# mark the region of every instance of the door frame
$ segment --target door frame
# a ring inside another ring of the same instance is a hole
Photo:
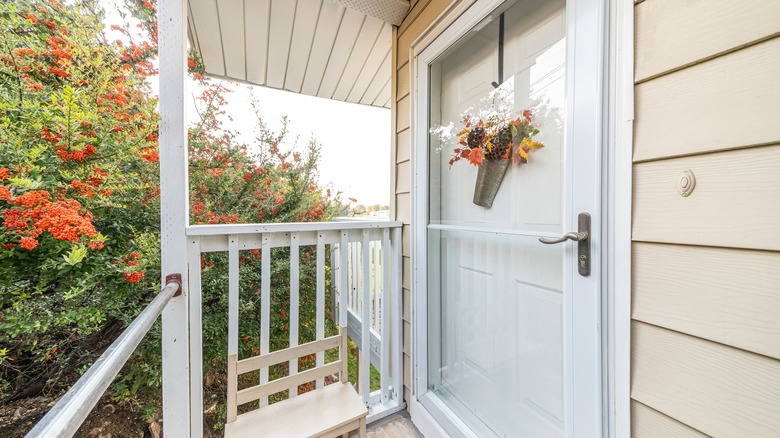
[[[601,272],[601,390],[600,423],[601,436],[617,437],[630,436],[630,331],[632,147],[633,101],[633,0],[594,0],[596,11],[600,16],[598,29],[603,44],[598,48],[602,86],[597,91],[602,103],[601,142],[602,146],[601,175],[601,228],[594,233],[601,242],[600,258],[594,261],[594,268]],[[419,146],[427,143],[427,111],[421,111],[420,90],[416,73],[420,62],[429,62],[501,4],[504,0],[455,0],[410,46],[409,60],[410,108],[410,136],[412,140],[412,212],[411,231],[412,267],[411,278],[413,290],[426,291],[427,266],[426,251],[428,205],[427,148]],[[427,392],[427,297],[425,293],[415,292],[411,303],[412,323],[411,349],[412,353],[410,410],[414,421],[427,436],[472,435],[464,423],[450,414],[446,424],[440,424],[429,411],[447,412],[448,408],[439,402],[419,399]],[[566,435],[572,437],[572,422],[568,420]],[[569,420],[574,402],[564,409]],[[419,56],[425,52],[437,54],[421,60]],[[570,218],[565,218],[563,226],[571,226]],[[567,15],[572,13],[573,6],[568,5]],[[570,26],[566,34],[573,34]]]

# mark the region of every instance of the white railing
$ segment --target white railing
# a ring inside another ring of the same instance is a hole
[[[259,250],[261,262],[260,305],[260,351],[268,353],[270,342],[271,265],[272,248],[290,247],[290,296],[289,341],[291,347],[297,345],[299,337],[299,255],[301,246],[316,246],[316,317],[315,324],[316,340],[325,339],[326,251],[331,250],[331,272],[334,289],[333,318],[341,326],[348,326],[349,335],[359,348],[358,377],[363,400],[369,408],[369,422],[383,417],[404,407],[402,400],[402,340],[401,251],[402,239],[400,222],[386,221],[339,221],[320,223],[201,225],[187,227],[188,245],[190,320],[190,333],[201,333],[201,254],[212,252],[227,252],[229,268],[228,273],[228,354],[236,354],[238,350],[239,291],[241,279],[239,272],[240,251]],[[202,419],[202,391],[202,374],[201,365],[202,339],[198,336],[190,336],[192,384],[190,391],[193,422]],[[370,393],[370,364],[380,372],[380,389]],[[261,384],[268,381],[268,368],[260,371]],[[297,361],[291,361],[289,370],[292,375],[298,371]],[[316,360],[318,366],[324,362],[323,353],[318,353]],[[295,388],[291,388],[289,396],[296,396]],[[319,387],[325,383],[320,380],[315,385]]]
[[[391,305],[391,301],[383,299],[391,294],[385,281],[392,279],[391,260],[384,260],[393,256],[392,251],[384,240],[369,240],[367,246],[364,241],[347,243],[346,264],[342,266],[341,244],[334,245],[332,251],[332,276],[335,289],[332,308],[338,309],[337,315],[341,314],[342,296],[346,296],[347,324],[349,337],[359,346],[361,352],[367,351],[370,364],[379,371],[382,379],[381,387],[387,387],[386,377],[382,372],[382,358],[389,355],[382,352],[382,347],[391,348],[390,343],[382,343],[382,332],[383,316],[389,314],[385,307]],[[368,366],[361,355],[358,359],[358,379],[362,386],[368,377],[364,370]],[[378,397],[389,397],[389,392],[379,392],[373,394],[370,402],[375,404]],[[367,329],[368,335],[364,334],[363,320],[368,319]],[[342,270],[346,272],[346,283],[343,282]],[[368,347],[364,343],[363,339],[368,339]],[[334,315],[334,321],[338,323],[338,319]],[[362,251],[367,247],[367,254]]]

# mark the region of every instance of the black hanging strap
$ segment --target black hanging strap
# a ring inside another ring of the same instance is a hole
[[[499,24],[498,47],[498,82],[492,82],[493,88],[497,88],[503,83],[504,53],[504,14],[502,13],[499,18]]]
[[[499,18],[499,25],[498,48],[498,80],[499,84],[502,84],[504,80],[503,76],[504,58],[504,14],[502,13]]]

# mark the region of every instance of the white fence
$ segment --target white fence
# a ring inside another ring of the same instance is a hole
[[[201,254],[211,252],[227,252],[229,263],[228,293],[229,321],[228,354],[237,354],[238,348],[239,289],[241,279],[239,273],[239,251],[258,249],[261,257],[260,314],[260,351],[268,353],[270,344],[271,248],[290,247],[290,301],[289,338],[290,346],[297,345],[299,337],[299,247],[316,245],[316,340],[325,339],[325,315],[326,283],[325,254],[327,245],[331,248],[331,272],[335,293],[333,318],[341,326],[347,325],[350,336],[359,348],[359,377],[363,400],[369,408],[369,422],[402,408],[402,369],[401,236],[401,223],[389,221],[348,221],[343,222],[271,224],[201,225],[187,227],[190,304],[190,333],[201,333]],[[191,406],[202,407],[202,360],[192,360]],[[370,393],[370,363],[378,369],[381,377],[380,390]],[[192,358],[202,358],[202,337],[191,336],[190,353]],[[268,368],[260,372],[261,383],[268,382]],[[290,362],[290,374],[297,373],[297,362]],[[323,353],[317,353],[317,366],[324,362]],[[202,418],[202,412],[193,412],[192,419]],[[296,392],[292,387],[289,396],[295,396]],[[324,383],[318,380],[317,388]]]
[[[401,274],[392,272],[392,261],[393,253],[388,241],[383,240],[369,240],[368,245],[363,241],[347,243],[346,259],[341,252],[341,244],[335,245],[332,251],[332,282],[335,286],[332,308],[339,310],[334,316],[334,321],[338,322],[336,315],[341,315],[342,297],[346,296],[347,319],[349,336],[359,347],[361,351],[368,350],[370,362],[380,373],[382,381],[381,387],[387,387],[385,379],[389,377],[382,372],[382,357],[388,357],[388,353],[383,353],[382,348],[391,348],[390,343],[382,343],[382,327],[385,322],[383,316],[389,314],[387,307],[392,305],[391,299],[384,299],[391,296],[389,286],[392,276]],[[358,375],[362,384],[366,383],[367,374],[363,371],[367,366],[361,354]],[[363,343],[365,339],[363,321],[368,319],[368,347]],[[377,396],[389,398],[389,392],[373,394],[375,404]],[[342,269],[342,259],[348,260]],[[344,271],[346,271],[346,282],[344,282]],[[365,253],[362,248],[369,248]]]

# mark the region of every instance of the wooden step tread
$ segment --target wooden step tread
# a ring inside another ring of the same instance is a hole
[[[367,415],[368,411],[357,392],[348,384],[336,382],[319,389],[238,416],[236,421],[225,425],[225,436],[230,438],[251,437],[283,438],[314,437],[336,430]]]

